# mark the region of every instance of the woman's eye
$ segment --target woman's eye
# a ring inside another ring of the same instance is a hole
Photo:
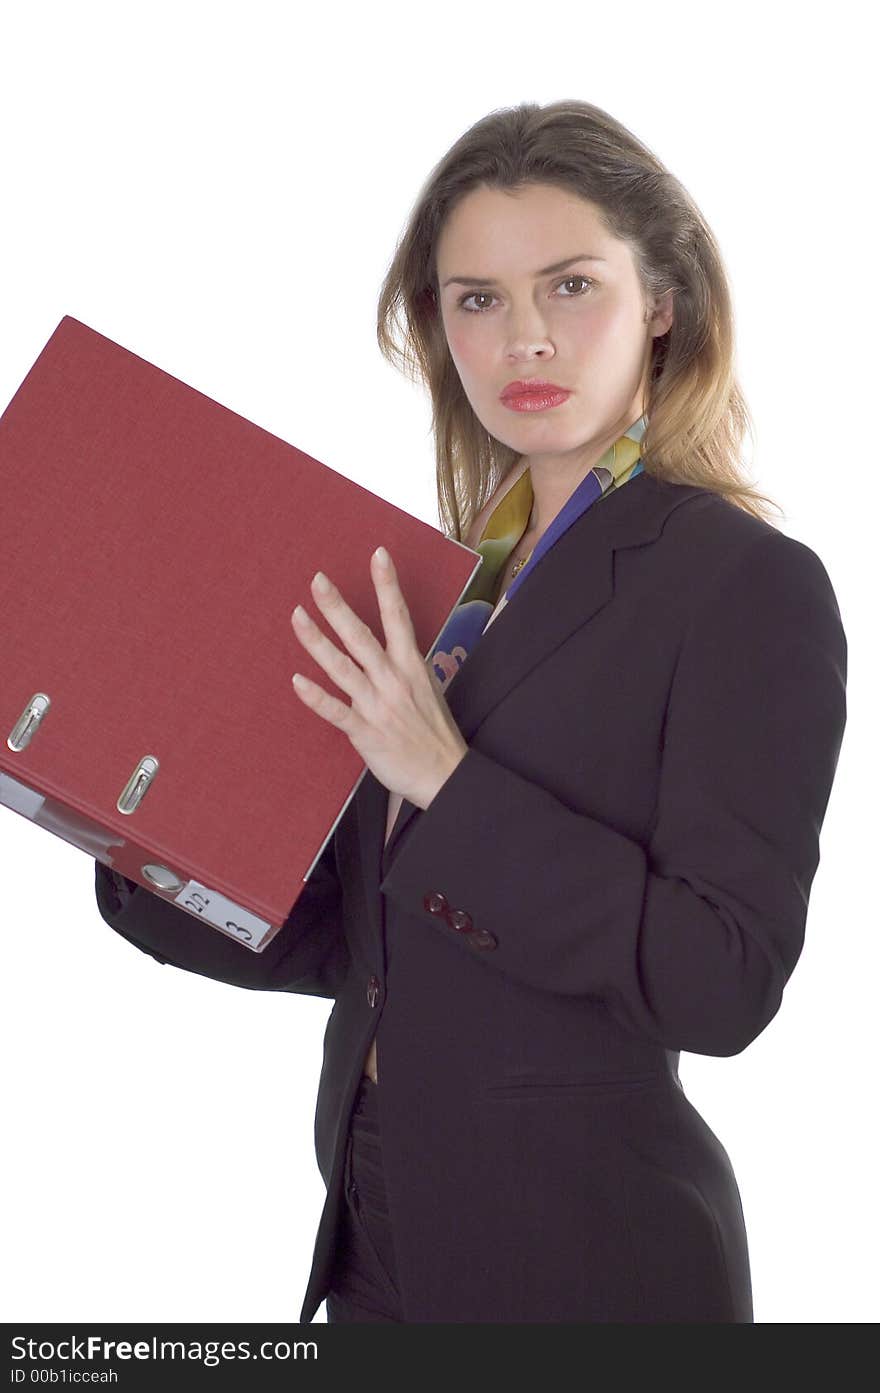
[[[585,286],[594,284],[590,279],[579,275],[575,275],[566,278],[561,284],[562,285],[568,284],[572,282],[581,281]],[[571,298],[573,297],[567,296],[565,298]]]
[[[486,292],[472,292],[460,298],[459,302],[459,306],[467,312],[478,313],[483,311],[468,306],[466,302],[467,300],[476,298],[489,299],[493,298]]]
[[[459,299],[459,307],[469,313],[484,313],[485,309],[467,305],[467,301],[474,299],[490,300],[494,298],[487,292],[470,292]],[[595,283],[589,278],[577,275],[567,277],[559,283],[560,287],[575,282],[580,282],[585,286],[591,286]],[[577,298],[585,292],[579,291],[574,294],[566,294],[561,298]]]

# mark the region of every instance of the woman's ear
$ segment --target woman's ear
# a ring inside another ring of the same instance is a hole
[[[648,321],[652,326],[652,337],[658,337],[667,332],[673,323],[673,305],[674,291],[670,289],[662,294],[654,303],[653,307],[648,316]]]

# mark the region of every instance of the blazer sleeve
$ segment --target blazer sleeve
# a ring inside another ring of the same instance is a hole
[[[335,859],[335,834],[329,841],[284,924],[262,953],[257,953],[184,910],[96,861],[95,866],[95,893],[100,916],[125,939],[160,962],[244,988],[285,991],[325,997],[336,997],[348,971],[349,955],[343,924],[342,891]]]
[[[472,746],[404,836],[380,888],[396,904],[495,970],[548,993],[598,995],[620,1024],[671,1049],[726,1057],[742,1051],[772,1020],[803,946],[808,897],[819,858],[819,835],[834,778],[846,717],[847,642],[834,592],[822,562],[810,548],[774,528],[737,553],[701,598],[681,645],[665,715],[659,793],[652,831],[646,845],[570,807],[544,788]],[[465,910],[474,924],[470,932],[455,927],[454,909]],[[432,891],[445,895],[449,911],[438,910]]]

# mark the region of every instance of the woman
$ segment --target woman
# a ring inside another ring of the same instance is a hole
[[[327,1195],[301,1318],[309,1322],[326,1296],[330,1321],[753,1322],[747,1239],[737,1185],[726,1150],[687,1099],[677,1074],[680,1050],[725,1057],[742,1051],[772,1020],[803,944],[808,898],[846,717],[846,641],[834,593],[820,558],[765,519],[766,499],[742,479],[735,457],[748,417],[734,376],[731,300],[714,238],[681,184],[625,128],[594,106],[570,101],[493,112],[458,140],[423,187],[382,289],[378,337],[387,357],[420,374],[432,393],[443,530],[479,551],[484,562],[426,662],[419,652],[392,560],[372,559],[384,647],[332,585],[311,595],[325,627],[297,607],[294,634],[327,673],[328,685],[294,680],[300,700],[351,738],[368,770],[284,928],[259,956],[98,864],[96,886],[103,917],[159,960],[243,986],[332,996],[314,1133]],[[402,347],[391,332],[397,310],[405,317]]]

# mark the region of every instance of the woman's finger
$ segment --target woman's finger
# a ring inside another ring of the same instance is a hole
[[[388,664],[385,651],[367,624],[351,609],[336,586],[326,576],[327,589],[323,587],[320,580],[322,573],[318,572],[311,582],[313,598],[320,611],[334,630],[343,641],[348,652],[370,680],[378,685]]]
[[[364,700],[368,694],[369,680],[359,666],[346,654],[342,652],[311,618],[303,606],[298,605],[292,614],[291,619],[296,635],[305,648],[334,682],[354,700]]]
[[[303,674],[293,673],[292,684],[297,694],[311,710],[352,737],[356,729],[357,717],[351,706],[328,693],[317,683]]]
[[[378,548],[371,558],[371,570],[378,601],[388,653],[400,664],[409,663],[414,651],[421,663],[423,657],[419,652],[415,633],[407,603],[400,587],[396,569],[388,552],[383,548]]]

